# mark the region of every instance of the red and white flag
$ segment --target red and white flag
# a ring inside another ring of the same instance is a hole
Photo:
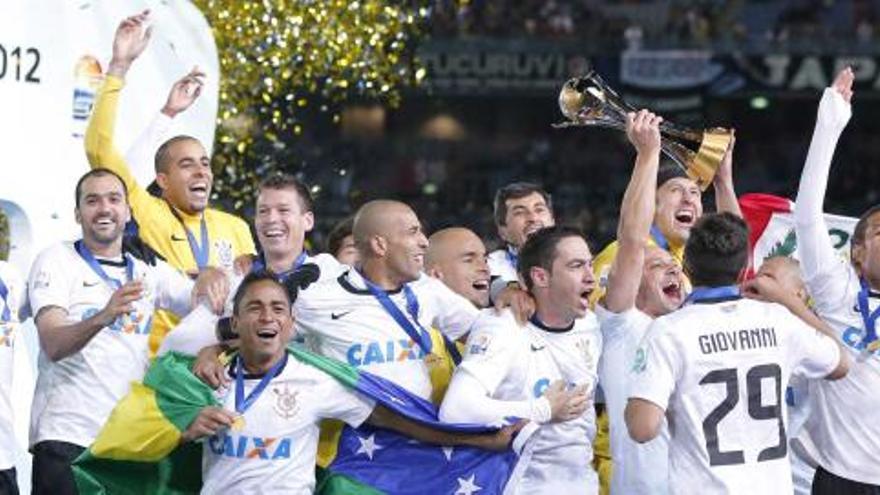
[[[794,203],[785,197],[759,193],[750,193],[740,197],[739,202],[744,218],[750,227],[751,269],[756,271],[766,258],[782,255],[797,258],[797,243],[793,213]],[[857,218],[825,214],[825,221],[833,244],[841,256],[848,259],[850,248],[850,240]]]

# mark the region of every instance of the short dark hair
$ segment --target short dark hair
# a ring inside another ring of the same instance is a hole
[[[266,189],[278,190],[291,189],[295,191],[299,197],[301,209],[303,213],[313,211],[313,198],[309,189],[303,182],[294,176],[286,173],[276,173],[262,180],[259,185],[259,191]]]
[[[705,286],[714,287],[735,284],[749,261],[748,226],[742,218],[728,212],[703,215],[692,228],[684,252],[684,270],[694,286]]]
[[[564,238],[577,237],[584,239],[581,231],[572,227],[558,225],[541,229],[530,236],[518,253],[517,271],[529,290],[533,289],[533,282],[529,273],[533,267],[540,267],[550,271],[557,256],[557,246]]]
[[[170,148],[177,143],[185,141],[193,141],[199,143],[201,142],[194,137],[187,135],[178,135],[167,140],[159,146],[154,156],[154,168],[156,173],[167,173]]]
[[[238,316],[241,302],[246,292],[250,286],[260,282],[271,282],[279,287],[285,295],[288,305],[292,305],[291,298],[286,287],[283,283],[279,282],[275,275],[267,270],[257,270],[249,273],[244,277],[234,295],[233,300],[233,314]]]
[[[537,193],[541,195],[551,212],[553,211],[551,195],[536,184],[528,182],[516,182],[507,185],[497,190],[494,200],[494,218],[497,226],[502,226],[506,224],[507,207],[506,201],[512,199],[518,199]]]
[[[677,163],[669,161],[664,161],[659,167],[657,176],[656,187],[659,188],[671,179],[680,178],[691,179],[687,174]]]
[[[880,203],[871,207],[862,214],[859,218],[853,232],[851,242],[851,246],[860,245],[865,242],[868,220],[877,213],[880,212]]]
[[[75,188],[75,205],[79,209],[83,185],[86,180],[94,177],[111,176],[116,178],[122,186],[126,203],[128,202],[128,191],[125,182],[119,174],[107,168],[94,168],[82,175],[77,182]]]
[[[348,236],[353,235],[353,229],[354,217],[347,217],[336,224],[328,234],[327,245],[327,252],[335,257],[342,246],[343,240]]]

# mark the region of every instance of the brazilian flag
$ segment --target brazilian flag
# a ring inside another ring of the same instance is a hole
[[[180,444],[182,433],[205,406],[219,406],[210,388],[189,372],[195,358],[169,352],[155,361],[141,384],[133,383],[131,391],[116,407],[96,440],[74,464],[74,473],[80,494],[177,494],[198,493],[201,486],[201,444]],[[501,493],[518,459],[512,451],[498,453],[463,447],[442,447],[424,444],[390,431],[364,426],[357,429],[343,428],[334,457],[318,473],[318,492],[325,494],[373,494],[473,493],[486,494]],[[438,422],[436,406],[389,381],[329,358],[315,355],[292,345],[288,350],[292,357],[321,370],[352,390],[362,394],[409,420],[446,431],[465,433],[485,433],[493,430],[483,425],[451,425]]]

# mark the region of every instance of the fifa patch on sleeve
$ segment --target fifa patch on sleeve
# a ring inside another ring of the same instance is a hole
[[[40,270],[37,275],[34,279],[32,283],[32,289],[40,289],[48,287],[50,284],[50,273],[45,270]]]
[[[647,360],[647,353],[644,347],[639,347],[636,352],[631,369],[631,373],[641,373],[646,370]]]
[[[475,337],[473,341],[469,343],[467,350],[467,355],[479,355],[484,354],[487,352],[489,345],[491,341],[491,337],[486,334],[482,334]]]

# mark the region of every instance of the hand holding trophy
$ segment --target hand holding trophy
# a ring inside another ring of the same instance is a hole
[[[564,85],[559,95],[559,105],[562,113],[569,121],[553,125],[557,128],[576,126],[597,126],[626,131],[626,114],[638,111],[625,102],[614,90],[609,87],[595,71],[591,71],[585,75],[568,80]],[[732,131],[722,128],[713,128],[701,131],[681,127],[664,120],[660,125],[662,151],[671,158],[704,190],[711,184],[716,171],[733,137]]]

